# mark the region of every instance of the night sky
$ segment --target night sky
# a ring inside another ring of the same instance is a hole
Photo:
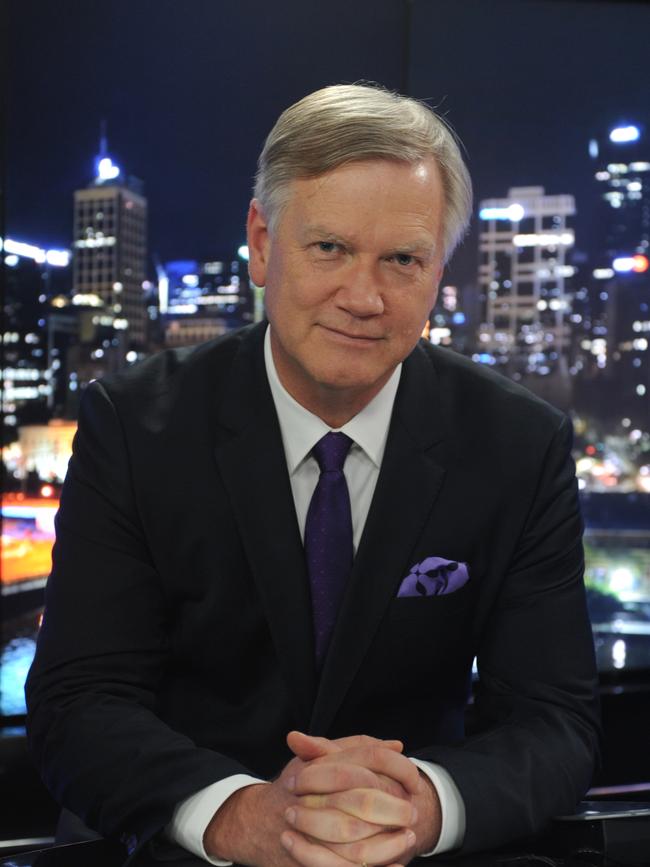
[[[504,196],[509,186],[543,184],[549,193],[577,193],[584,233],[588,231],[591,167],[587,153],[588,139],[623,120],[650,124],[650,76],[647,59],[650,6],[643,3],[547,0],[416,0],[411,4],[409,53],[405,55],[406,3],[399,0],[93,0],[9,0],[7,235],[46,246],[67,247],[71,242],[72,192],[91,179],[102,118],[107,122],[110,154],[130,173],[143,179],[149,203],[150,252],[162,258],[215,258],[232,253],[244,239],[244,222],[257,155],[267,132],[282,109],[311,90],[331,83],[370,79],[430,100],[445,114],[464,142],[478,198]],[[451,279],[472,280],[476,260],[475,241],[471,235],[452,266]]]

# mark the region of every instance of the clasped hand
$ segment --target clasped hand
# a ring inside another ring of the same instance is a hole
[[[271,785],[250,786],[236,793],[215,816],[212,840],[214,853],[244,864],[284,867],[297,863],[306,867],[347,867],[354,865],[405,865],[417,854],[433,847],[440,830],[440,811],[436,793],[431,784],[420,776],[418,769],[402,752],[403,747],[400,741],[383,741],[365,736],[356,736],[332,740],[291,732],[286,741],[295,756]],[[231,849],[237,835],[244,845]],[[206,834],[206,849],[209,841],[210,828]]]

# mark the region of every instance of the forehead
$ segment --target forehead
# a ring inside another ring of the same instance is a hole
[[[284,217],[296,228],[304,228],[317,221],[319,226],[332,224],[332,231],[344,232],[347,226],[351,232],[371,227],[424,229],[437,236],[442,222],[444,203],[442,179],[436,162],[431,158],[415,163],[378,159],[349,163],[313,178],[298,179],[291,182]]]

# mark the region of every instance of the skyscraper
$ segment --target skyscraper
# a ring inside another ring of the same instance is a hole
[[[89,186],[74,193],[74,228],[73,295],[93,297],[101,301],[108,315],[114,316],[116,327],[125,330],[129,347],[143,348],[146,338],[146,317],[142,285],[145,278],[147,248],[146,239],[147,202],[142,193],[142,184],[134,178],[126,178],[119,166],[115,164],[107,153],[106,138],[102,135],[100,149],[96,162],[96,176]]]
[[[575,269],[567,262],[567,254],[574,243],[574,232],[568,223],[575,214],[574,198],[569,195],[547,196],[543,187],[510,188],[506,198],[482,201],[480,208],[481,229],[479,241],[480,248],[479,285],[485,301],[485,319],[479,330],[480,360],[503,367],[504,372],[516,379],[535,380],[552,374],[561,378],[566,389],[570,338],[569,316],[573,302],[569,283]]]
[[[596,203],[591,250],[593,307],[600,301],[607,332],[606,347],[607,351],[603,377],[611,383],[612,413],[629,420],[641,430],[650,431],[650,137],[642,125],[627,123],[609,129],[608,133],[590,141],[589,152],[593,165]]]

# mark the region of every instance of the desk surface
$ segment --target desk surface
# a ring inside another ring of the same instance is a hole
[[[611,860],[598,853],[583,853],[574,856],[567,853],[549,856],[543,850],[518,849],[510,847],[508,851],[480,854],[446,860],[439,856],[434,861],[417,859],[412,865],[435,867],[623,867],[628,864],[632,867],[648,865],[649,861],[629,861]],[[109,841],[101,840],[53,847],[49,849],[9,856],[0,860],[2,867],[120,867],[126,859],[125,851],[121,845]],[[134,867],[159,867],[166,863],[173,867],[206,867],[206,862],[192,856],[171,862],[161,862],[143,854],[134,863]]]

